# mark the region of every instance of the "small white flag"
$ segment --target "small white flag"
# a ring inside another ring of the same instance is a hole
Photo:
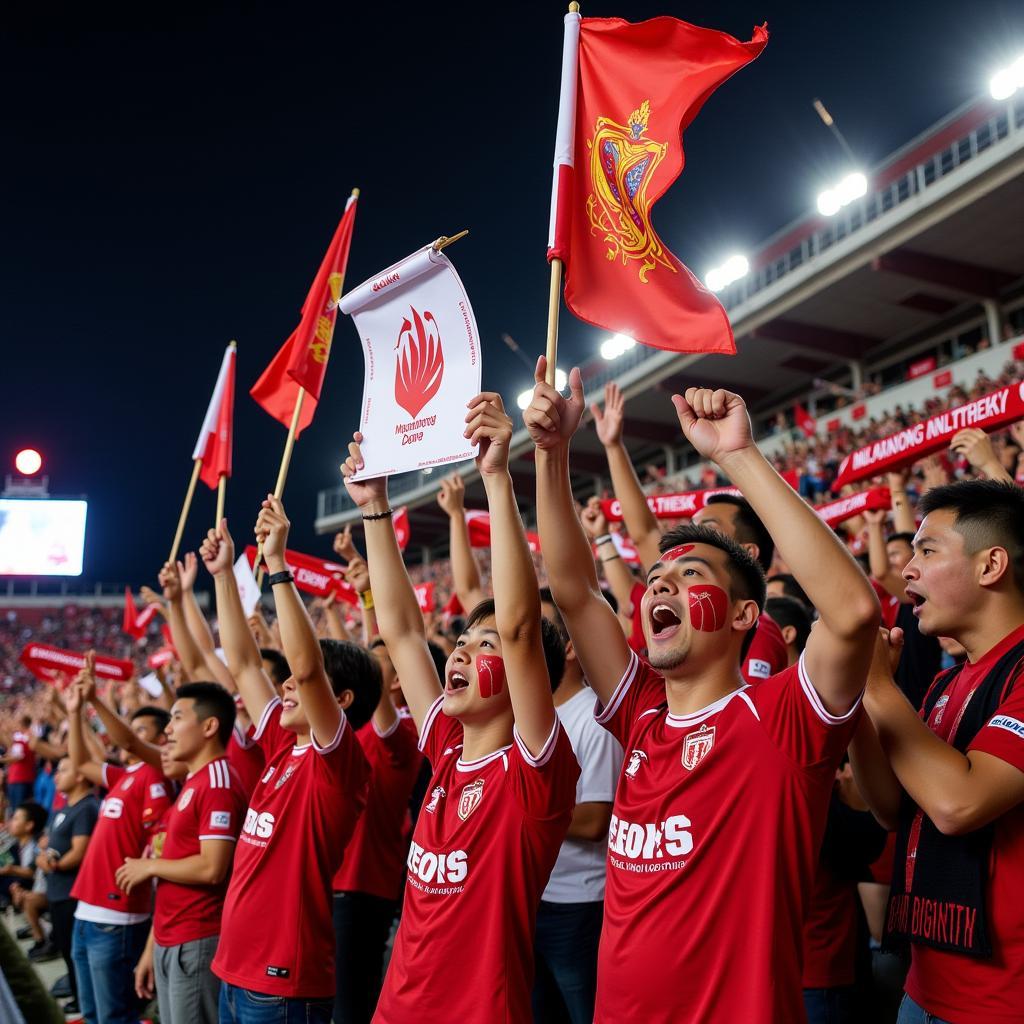
[[[160,696],[163,692],[163,687],[159,679],[156,674],[151,672],[139,678],[138,682],[141,688],[151,697],[155,698]]]
[[[237,583],[242,606],[246,617],[252,615],[260,600],[260,591],[254,579],[252,569],[244,551],[236,561],[233,568],[234,575]]]
[[[478,331],[472,308],[461,280],[445,254],[427,246],[346,294],[338,305],[341,311],[352,316],[361,339],[365,359],[363,399],[359,427],[365,439],[362,448],[365,466],[353,479],[362,480],[473,459],[478,451],[464,438],[466,405],[481,389],[481,357]]]

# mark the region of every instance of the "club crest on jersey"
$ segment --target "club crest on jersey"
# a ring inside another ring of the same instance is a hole
[[[460,818],[465,822],[481,802],[484,786],[484,779],[478,779],[463,788],[459,801],[457,811]]]
[[[424,810],[428,813],[434,813],[437,809],[439,802],[446,794],[444,787],[440,786],[436,786],[431,793],[431,798]]]
[[[194,792],[190,787],[183,792],[177,804],[177,809],[180,811],[184,811],[191,802]]]
[[[634,749],[631,752],[624,774],[628,777],[635,778],[642,763],[648,760],[646,753],[642,751]]]
[[[700,729],[687,735],[684,739],[682,755],[682,765],[689,771],[693,771],[712,749],[715,739],[716,727],[703,725]]]
[[[944,694],[937,701],[932,713],[932,724],[936,726],[941,723],[945,708],[949,699],[948,694]]]
[[[275,790],[279,790],[288,780],[294,773],[295,769],[295,763],[290,764],[278,778],[274,786]]]

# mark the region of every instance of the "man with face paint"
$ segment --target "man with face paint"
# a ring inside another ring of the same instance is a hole
[[[611,819],[605,913],[598,968],[596,1023],[627,1020],[681,1024],[723,1020],[760,1024],[804,1021],[801,974],[802,924],[835,772],[854,728],[879,617],[878,601],[858,567],[833,534],[772,468],[753,442],[745,403],[733,393],[692,388],[673,399],[684,435],[702,457],[712,460],[745,495],[821,616],[798,664],[749,688],[743,685],[739,666],[765,599],[764,574],[750,552],[718,531],[696,525],[676,528],[662,537],[660,560],[651,567],[641,607],[650,662],[642,662],[630,649],[598,585],[591,551],[576,519],[569,479],[569,447],[585,406],[579,370],[570,373],[568,400],[544,382],[545,359],[538,364],[534,399],[523,417],[536,445],[539,525],[552,592],[587,677],[599,699],[598,720],[622,742],[625,756]]]
[[[394,534],[385,478],[356,482],[350,479],[362,462],[357,433],[343,469],[348,491],[362,512],[376,616],[433,773],[408,856],[408,874],[401,922],[375,1017],[380,1024],[419,1024],[423,1021],[458,1020],[467,1024],[517,1024],[530,1018],[535,912],[571,819],[580,769],[553,705],[550,664],[565,653],[554,625],[542,619],[536,576],[507,468],[512,424],[497,393],[482,393],[469,404],[465,437],[480,448],[477,463],[487,494],[491,525],[493,601],[482,602],[469,615],[441,683],[427,644],[424,622]]]

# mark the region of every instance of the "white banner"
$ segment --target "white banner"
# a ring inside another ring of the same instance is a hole
[[[475,317],[462,282],[447,257],[427,246],[349,292],[339,303],[340,311],[352,316],[361,339],[365,361],[363,398],[359,428],[365,438],[362,447],[365,466],[353,479],[362,480],[473,459],[478,452],[464,437],[467,403],[481,391],[481,354]]]

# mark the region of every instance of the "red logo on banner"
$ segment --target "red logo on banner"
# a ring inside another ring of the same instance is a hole
[[[443,377],[444,361],[439,329],[433,314],[427,310],[422,315],[411,306],[412,321],[407,317],[403,319],[396,346],[398,352],[395,374],[395,400],[414,419],[438,391]]]
[[[841,426],[841,422],[839,418],[834,418],[827,421],[826,428],[829,433],[833,433],[839,430]]]
[[[853,407],[851,415],[853,420],[857,421],[863,418],[867,413],[866,407],[863,403]]]
[[[953,381],[952,370],[946,370],[938,374],[937,373],[933,379],[933,387],[936,389],[947,387],[951,385]]]
[[[934,356],[930,356],[915,361],[909,365],[907,372],[907,378],[912,379],[923,376],[935,370],[937,362]]]

